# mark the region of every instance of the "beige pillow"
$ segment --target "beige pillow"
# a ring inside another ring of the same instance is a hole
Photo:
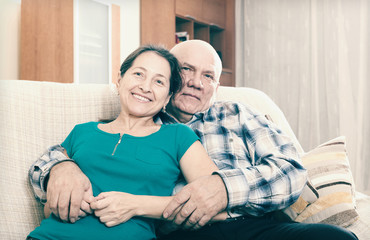
[[[308,171],[308,176],[310,181],[319,194],[318,200],[305,206],[303,210],[303,205],[299,205],[299,200],[289,208],[285,210],[291,219],[298,222],[313,223],[326,223],[346,227],[356,221],[359,216],[355,208],[354,191],[354,183],[346,151],[345,141],[345,137],[338,137],[319,146],[302,156],[302,162],[304,166]],[[296,211],[296,215],[292,215],[291,210],[297,207],[302,211]]]
[[[283,220],[295,220],[307,207],[308,206],[318,200],[319,196],[317,190],[313,187],[312,183],[308,180],[302,192],[302,193],[296,202],[289,207],[285,209],[281,212],[277,212],[276,215],[277,218]]]

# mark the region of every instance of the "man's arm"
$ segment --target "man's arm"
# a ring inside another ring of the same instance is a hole
[[[90,207],[88,203],[92,201],[92,191],[90,181],[82,172],[76,164],[66,154],[64,148],[59,145],[55,145],[48,149],[30,168],[29,173],[30,181],[37,199],[43,203],[48,202],[46,212],[50,211],[63,220],[73,222],[91,212]]]
[[[244,145],[241,147],[247,149],[248,158],[243,160],[238,159],[234,154],[233,159],[217,160],[223,164],[233,166],[215,172],[222,181],[215,179],[205,182],[197,183],[196,181],[188,185],[179,192],[164,211],[164,215],[170,220],[174,220],[179,224],[185,222],[185,226],[192,227],[191,220],[198,218],[187,210],[195,207],[187,205],[195,205],[198,210],[201,205],[205,206],[204,211],[211,207],[216,205],[216,201],[224,198],[224,192],[215,190],[215,188],[219,189],[226,188],[228,200],[227,209],[230,214],[234,213],[248,214],[258,216],[287,207],[296,201],[300,194],[306,182],[306,171],[300,163],[298,154],[290,138],[285,135],[273,124],[263,116],[254,113],[241,105],[235,105],[240,109],[237,109],[238,117],[235,124],[240,126],[240,135],[242,135],[242,141],[235,142],[236,138],[231,145],[231,150],[237,144]],[[214,199],[213,203],[200,203],[201,199]],[[218,148],[224,151],[222,143]],[[190,199],[198,199],[194,202]],[[209,156],[213,157],[211,152]],[[211,189],[209,192],[205,189]],[[177,212],[176,209],[182,209]],[[220,208],[219,211],[225,210]],[[205,143],[209,145],[213,143]]]
[[[42,156],[35,161],[31,166],[29,170],[29,179],[35,195],[35,198],[42,203],[45,204],[47,200],[47,196],[46,192],[47,188],[47,184],[49,177],[50,170],[56,165],[62,162],[67,161],[74,161],[67,157],[64,153],[64,148],[60,145],[54,145],[47,149]]]
[[[288,207],[296,201],[300,195],[307,180],[307,171],[301,164],[300,158],[298,153],[291,138],[283,133],[278,127],[264,116],[242,105],[238,104],[240,123],[243,134],[243,140],[248,153],[251,166],[226,169],[215,172],[222,177],[228,192],[229,201],[227,207],[231,213],[233,212],[258,216]]]

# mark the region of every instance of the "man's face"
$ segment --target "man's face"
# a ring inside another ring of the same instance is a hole
[[[175,95],[171,101],[172,114],[180,120],[178,115],[181,115],[180,118],[184,118],[189,121],[194,113],[205,111],[213,104],[219,83],[220,67],[216,62],[215,55],[203,48],[197,49],[197,47],[193,47],[183,51],[175,51],[174,54],[180,62],[182,68],[183,82],[183,89]]]

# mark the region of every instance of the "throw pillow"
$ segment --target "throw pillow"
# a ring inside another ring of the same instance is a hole
[[[302,156],[302,162],[304,166],[308,171],[308,176],[313,186],[319,192],[319,199],[313,203],[306,206],[304,210],[299,213],[293,220],[298,222],[313,223],[325,223],[332,224],[344,227],[348,226],[357,220],[359,216],[355,208],[354,189],[354,183],[346,151],[345,141],[345,137],[342,136],[329,141],[319,146]]]
[[[313,186],[310,180],[308,178],[308,180],[302,192],[302,193],[296,202],[289,207],[281,211],[276,212],[275,215],[276,218],[282,220],[294,220],[311,204],[318,200],[319,196],[318,192],[317,191]]]

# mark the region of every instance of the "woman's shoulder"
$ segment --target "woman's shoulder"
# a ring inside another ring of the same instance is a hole
[[[162,128],[164,128],[164,130],[172,132],[179,134],[181,134],[194,133],[195,135],[194,131],[188,126],[182,123],[174,123],[172,124],[162,125]]]
[[[96,128],[96,127],[99,123],[100,122],[91,121],[89,122],[82,123],[75,125],[75,126],[73,130],[78,131],[91,130],[92,128]]]
[[[182,123],[173,123],[171,124],[166,124],[162,125],[162,127],[170,129],[192,129],[186,125]]]

